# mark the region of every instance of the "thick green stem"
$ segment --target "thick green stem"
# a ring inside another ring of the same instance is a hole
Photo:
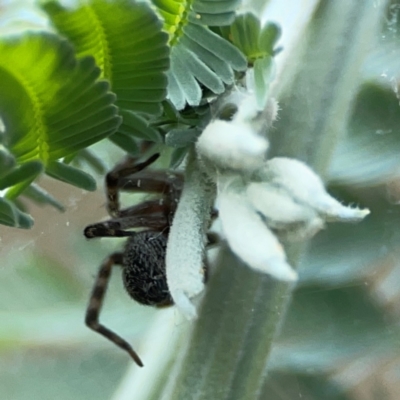
[[[199,320],[193,332],[192,341],[197,346],[191,346],[182,367],[182,372],[175,385],[175,389],[170,399],[241,399],[254,398],[265,370],[265,357],[275,334],[276,324],[281,318],[281,307],[288,299],[287,293],[277,293],[275,289],[281,289],[280,285],[276,285],[268,276],[254,272],[240,262],[226,249],[221,251],[217,269],[211,278],[209,287],[201,309]],[[287,291],[290,286],[285,284]]]
[[[267,398],[261,392],[265,381],[267,361],[272,344],[283,321],[291,297],[292,287],[286,283],[275,281],[269,277],[255,272],[243,265],[227,250],[222,250],[215,270],[211,277],[197,323],[193,328],[189,346],[177,372],[167,385],[162,400],[249,400]],[[358,85],[361,66],[371,44],[375,41],[382,12],[388,3],[369,0],[321,1],[303,41],[302,58],[289,61],[291,66],[286,72],[292,76],[290,87],[283,88],[280,103],[282,109],[273,140],[274,153],[300,159],[312,166],[318,173],[325,174],[335,146],[345,131],[347,120]],[[305,249],[305,244],[286,247],[291,265],[296,265]]]

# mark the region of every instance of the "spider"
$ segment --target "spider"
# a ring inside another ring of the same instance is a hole
[[[167,283],[165,262],[166,248],[169,230],[181,194],[183,183],[183,177],[180,173],[157,170],[147,171],[143,170],[158,158],[160,154],[154,154],[145,161],[137,164],[134,158],[127,158],[121,163],[116,165],[106,176],[105,180],[107,203],[106,207],[112,219],[90,225],[85,228],[84,233],[87,239],[102,237],[128,237],[123,251],[111,254],[100,266],[90,298],[86,313],[85,323],[91,329],[102,335],[127,352],[139,366],[143,366],[141,359],[129,344],[121,337],[101,324],[99,318],[111,274],[112,266],[117,265],[122,267],[122,275],[124,287],[130,296],[140,304],[158,307],[165,307],[174,304]],[[148,192],[160,194],[158,199],[148,200],[136,205],[120,210],[119,194],[121,190],[133,192]],[[208,244],[214,244],[217,240],[209,233],[208,238]],[[206,280],[207,267],[204,263],[204,280]],[[131,231],[130,228],[145,228],[140,231]]]

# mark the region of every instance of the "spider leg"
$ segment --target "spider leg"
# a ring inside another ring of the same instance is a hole
[[[158,198],[159,208],[164,210],[164,214],[168,217],[168,225],[172,225],[173,216],[177,208],[178,202],[181,195],[183,184],[183,177],[181,174],[164,171],[142,171],[134,176],[123,178],[119,181],[120,186],[120,190],[134,192],[156,193],[162,196]],[[131,208],[126,208],[128,209],[118,211],[118,215],[114,216],[122,217],[128,213],[130,213]],[[135,209],[136,213],[141,211]]]
[[[86,312],[85,323],[91,329],[102,335],[130,354],[132,358],[138,365],[142,367],[143,363],[137,354],[127,342],[119,336],[104,326],[99,321],[99,317],[107,289],[111,273],[112,266],[116,264],[121,266],[122,262],[122,253],[113,253],[108,259],[104,261],[99,270],[90,298],[88,307]]]
[[[134,192],[148,192],[152,193],[165,194],[169,195],[169,191],[176,191],[180,194],[183,182],[183,176],[181,173],[161,170],[148,170],[139,172],[134,175],[119,178],[118,185],[120,190]]]
[[[87,226],[84,231],[84,235],[89,239],[101,237],[124,237],[133,236],[138,232],[124,230],[132,228],[144,227],[158,231],[162,231],[163,229],[167,229],[166,220],[161,219],[164,216],[155,214],[156,215],[151,215],[136,217],[135,216],[129,217],[111,219],[103,222]]]
[[[122,210],[120,210],[119,214],[119,218],[129,217],[134,216],[141,215],[145,215],[159,213],[165,213],[165,205],[163,199],[155,199],[153,200],[145,201],[126,208]]]
[[[118,193],[120,188],[120,179],[136,173],[142,170],[155,161],[159,156],[159,154],[154,154],[144,162],[136,164],[134,159],[129,157],[121,163],[116,165],[106,176],[105,180],[106,184],[107,208],[110,214],[117,216],[120,207],[119,202],[119,197]]]
[[[159,154],[155,154],[143,163],[135,164],[135,159],[128,158],[123,162],[119,164],[111,171],[107,175],[105,181],[106,186],[107,208],[110,215],[116,217],[120,217],[119,191],[144,192],[156,193],[164,195],[165,201],[174,211],[181,193],[183,182],[183,178],[182,174],[156,170],[148,171],[141,171],[152,163],[158,158]]]
[[[168,213],[165,212],[165,206],[158,200],[154,200],[152,201],[148,201],[120,211],[121,218],[112,218],[108,220],[87,226],[84,231],[84,235],[89,239],[99,237],[122,237],[131,236],[136,233],[131,231],[126,231],[126,229],[137,228],[148,228],[160,231],[168,228]]]

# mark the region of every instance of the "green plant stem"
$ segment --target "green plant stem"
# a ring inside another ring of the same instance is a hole
[[[277,281],[252,271],[242,264],[226,250],[222,250],[214,273],[211,277],[197,323],[193,329],[190,345],[179,368],[179,372],[168,384],[168,390],[163,394],[162,400],[243,400],[264,399],[260,393],[265,384],[267,360],[273,341],[283,322],[293,289],[289,284]],[[282,92],[280,119],[273,142],[275,154],[298,158],[308,163],[319,173],[324,174],[327,169],[335,146],[344,132],[354,96],[358,86],[360,70],[364,59],[377,34],[379,22],[386,3],[369,0],[338,0],[321,2],[310,25],[300,60],[289,60],[291,67],[288,71],[293,78],[290,85]],[[291,265],[297,265],[306,245],[286,246]]]
[[[268,276],[256,273],[238,261],[228,250],[224,248],[219,255],[218,266],[211,278],[206,297],[203,302],[199,319],[192,336],[192,343],[181,368],[181,373],[175,384],[175,389],[170,398],[177,399],[244,399],[260,385],[260,371],[262,376],[265,365],[264,354],[268,353],[270,345],[275,334],[276,322],[281,319],[280,308],[288,299],[287,293],[277,293],[276,289],[282,290],[280,286],[275,284],[272,290],[266,291],[273,282]],[[288,291],[290,285],[284,285]]]

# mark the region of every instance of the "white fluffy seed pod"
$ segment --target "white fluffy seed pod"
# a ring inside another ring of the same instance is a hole
[[[268,228],[254,209],[249,202],[245,191],[241,190],[240,184],[233,178],[219,187],[218,204],[217,204],[225,238],[233,252],[246,263],[249,267],[261,272],[269,274],[279,280],[294,281],[297,279],[297,274],[287,262],[283,248],[275,236]]]
[[[259,168],[263,165],[268,147],[267,140],[254,132],[249,125],[235,123],[219,120],[215,120],[208,125],[200,136],[196,144],[196,149],[202,161],[207,165],[212,165],[219,170],[253,171],[255,169]]]
[[[273,158],[266,163],[256,174],[259,179],[284,191],[296,202],[314,210],[318,213],[321,218],[328,222],[336,221],[351,222],[356,222],[360,221],[371,212],[367,209],[361,209],[348,207],[344,206],[326,192],[323,182],[307,165],[298,160],[287,158]]]

